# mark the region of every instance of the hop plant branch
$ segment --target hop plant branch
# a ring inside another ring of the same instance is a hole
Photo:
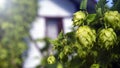
[[[80,10],[86,10],[87,6],[87,0],[82,0],[81,4],[80,5]]]

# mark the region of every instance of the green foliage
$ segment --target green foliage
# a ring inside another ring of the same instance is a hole
[[[24,39],[27,37],[29,37],[29,32],[30,24],[34,19],[37,14],[37,0],[7,0],[4,9],[0,9],[0,68],[21,68],[22,64],[22,60],[23,61],[21,56],[24,51],[26,48],[26,43]]]
[[[119,7],[120,3],[120,0],[113,0],[113,5],[111,9],[114,10],[118,10],[116,11],[120,12],[120,5]]]
[[[120,30],[119,31],[120,27],[116,24],[120,24],[120,13],[117,12],[117,10],[113,11],[112,11],[108,8],[106,6],[107,1],[105,0],[100,0],[97,5],[96,8],[96,13],[92,14],[87,14],[87,12],[82,10],[78,11],[79,12],[74,13],[73,20],[73,28],[74,30],[65,34],[62,31],[59,35],[57,39],[52,42],[53,46],[54,44],[53,48],[57,51],[55,55],[57,60],[62,63],[64,68],[114,68],[113,64],[111,63],[116,63],[119,65],[118,61],[120,58],[120,34],[119,36]],[[117,68],[119,68],[118,66]]]

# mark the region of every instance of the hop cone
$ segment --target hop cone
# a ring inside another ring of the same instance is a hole
[[[50,55],[47,60],[48,63],[50,64],[54,64],[56,61],[55,57],[52,55]]]
[[[93,44],[96,40],[96,35],[95,30],[92,29],[88,26],[81,26],[81,28],[80,26],[76,32],[76,36],[80,44],[84,46],[83,47],[90,49],[93,45]]]
[[[73,24],[74,26],[81,25],[84,21],[86,19],[86,15],[85,12],[81,11],[77,11],[79,12],[74,13],[73,18]]]
[[[118,11],[109,11],[104,14],[104,19],[105,23],[106,23],[110,26],[115,29],[120,29],[120,13],[119,15]]]
[[[109,49],[113,47],[117,39],[116,34],[113,30],[112,28],[106,28],[108,29],[103,29],[99,32],[98,37],[98,46],[99,44],[101,48],[104,48]]]

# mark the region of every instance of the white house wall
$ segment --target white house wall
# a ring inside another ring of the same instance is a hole
[[[34,43],[30,41],[29,40],[29,44],[28,55],[27,53],[28,56],[25,60],[23,64],[23,68],[36,68],[36,65],[37,67],[40,63],[41,58],[42,60],[42,55],[41,54],[36,48]]]
[[[73,24],[72,19],[72,17],[68,17],[70,18],[64,18],[63,21],[63,25],[64,33],[70,32],[72,27],[72,22]]]
[[[46,26],[45,17],[62,17],[63,19],[63,28],[65,33],[68,32],[72,31],[71,30],[70,28],[72,27],[72,20],[71,22],[72,17],[71,17],[72,15],[75,11],[75,9],[73,5],[72,4],[72,3],[66,1],[68,0],[39,0],[39,7],[40,7],[38,11],[38,16],[34,22],[32,23],[32,27],[30,31],[30,35],[32,36],[33,40],[39,39],[43,39],[44,38],[46,34],[45,35]],[[24,63],[23,68],[35,68],[40,62],[40,58],[41,60],[42,56],[39,52],[35,46],[35,45],[32,41],[28,41],[31,43],[29,43],[28,56],[26,59]],[[38,46],[39,44],[39,48],[40,48],[44,47],[45,43],[46,42],[37,42]]]
[[[32,29],[30,30],[30,34],[31,34],[33,39],[36,40],[34,39],[44,38],[45,36],[45,18],[38,18],[40,17],[36,18],[36,19],[32,24]]]
[[[42,59],[42,55],[40,51],[37,49],[43,48],[45,44],[45,42],[37,42],[37,44],[39,48],[36,48],[35,43],[34,42],[29,40],[28,43],[29,47],[27,55],[29,56],[25,59],[23,66],[23,68],[36,68],[36,66],[40,64],[40,60]],[[45,36],[45,19],[43,18],[36,18],[36,20],[32,23],[32,27],[30,31],[30,34],[33,40],[39,39],[43,39]]]
[[[32,23],[32,27],[30,31],[30,34],[33,40],[41,39],[45,38],[46,34],[45,36],[45,29],[46,31],[45,25],[46,27],[45,18],[41,18],[37,17],[35,21]],[[39,46],[39,48],[43,48],[45,43],[43,42],[37,42],[37,43]]]

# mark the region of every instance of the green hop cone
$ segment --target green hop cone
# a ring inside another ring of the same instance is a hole
[[[102,29],[98,34],[98,45],[102,48],[106,48],[107,50],[113,47],[116,42],[117,39],[116,34],[112,28],[105,28],[107,29]]]
[[[80,45],[84,45],[82,46],[88,49],[92,48],[94,43],[95,41],[96,43],[96,33],[94,29],[92,29],[88,26],[81,26],[81,28],[80,26],[76,32],[76,36],[78,40],[78,43],[79,41]]]
[[[50,64],[54,64],[56,61],[55,57],[52,55],[50,55],[47,60],[48,63]]]
[[[120,29],[120,13],[119,15],[118,11],[109,11],[104,14],[104,19],[105,23],[115,29]]]
[[[86,16],[85,12],[81,11],[77,11],[79,12],[74,13],[73,18],[73,24],[74,26],[78,26],[82,24],[86,18]]]

